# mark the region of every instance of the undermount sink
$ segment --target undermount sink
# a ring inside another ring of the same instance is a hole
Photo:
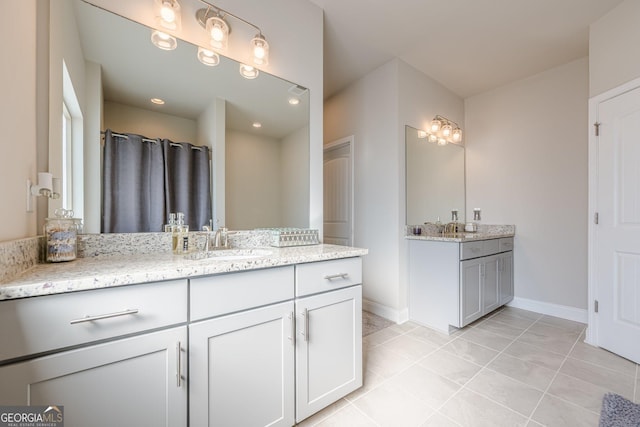
[[[221,261],[236,260],[245,260],[264,257],[272,255],[274,251],[267,249],[257,249],[226,249],[196,252],[185,255],[185,259],[194,260],[212,259]]]

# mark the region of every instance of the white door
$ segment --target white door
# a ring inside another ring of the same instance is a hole
[[[598,303],[596,344],[633,361],[640,362],[640,87],[631,90],[599,103],[597,107],[597,121],[599,125],[599,137],[597,141],[597,171],[596,200],[599,222],[594,229],[595,278],[596,296]]]
[[[324,163],[323,167],[324,185],[324,230],[323,243],[349,246],[353,246],[353,135],[326,145],[324,149]]]

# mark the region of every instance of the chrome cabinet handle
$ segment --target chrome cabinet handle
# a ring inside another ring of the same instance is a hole
[[[324,276],[324,279],[327,280],[341,279],[345,279],[350,275],[347,273],[338,273],[336,274],[328,275]]]
[[[288,314],[288,318],[290,322],[290,334],[288,338],[294,345],[295,341],[295,327],[294,314],[295,313],[291,312]]]
[[[308,313],[308,309],[305,308],[303,312],[301,313],[304,322],[301,334],[303,335],[303,340],[305,341],[309,341],[309,324]]]
[[[181,386],[182,375],[181,374],[181,343],[179,340],[176,345],[176,361],[177,359],[176,366],[177,370],[176,374],[177,382],[177,387],[180,388]]]
[[[119,312],[90,316],[88,315],[83,318],[71,320],[69,324],[75,324],[94,321],[99,320],[116,317],[128,315],[136,314],[140,311],[137,309],[129,309]]]

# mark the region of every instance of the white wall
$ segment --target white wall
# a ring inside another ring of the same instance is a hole
[[[281,194],[280,204],[283,208],[281,212],[282,218],[282,225],[288,227],[307,227],[309,215],[308,193],[309,187],[308,164],[308,145],[309,127],[305,126],[293,132],[281,140],[280,164],[281,174],[280,178]]]
[[[403,232],[405,221],[405,124],[424,129],[437,113],[462,124],[464,116],[464,105],[461,99],[427,76],[400,60],[391,60],[325,102],[325,144],[349,135],[354,135],[355,143],[355,240],[354,245],[370,249],[363,262],[363,289],[368,309],[395,320],[405,320],[407,315],[406,257],[407,245]]]
[[[2,153],[0,157],[0,169],[3,182],[0,188],[0,219],[0,241],[6,241],[37,235],[35,212],[26,214],[26,179],[36,179],[36,11],[36,0],[24,0],[20,1],[3,2],[3,11],[0,15],[0,38],[4,40],[0,65],[0,89],[4,102],[0,103],[0,145]]]
[[[233,230],[284,226],[281,222],[281,201],[280,171],[280,141],[275,139],[233,130],[228,130],[226,134],[226,174],[225,178],[226,226]],[[257,215],[256,206],[260,207]]]
[[[168,139],[174,142],[187,142],[198,146],[198,129],[196,121],[179,117],[109,101],[104,102],[104,123],[105,129],[110,129],[115,132],[130,133],[138,134],[153,139],[157,138]]]
[[[636,78],[640,76],[640,56],[639,52],[640,40],[640,1],[634,0],[627,0],[591,25],[590,29],[589,52],[590,96],[592,97]]]
[[[584,58],[528,78],[470,98],[465,100],[466,119],[467,191],[467,216],[473,206],[482,208],[482,222],[490,224],[516,224],[514,267],[516,297],[582,309],[587,308],[587,167],[588,139],[587,106],[589,86],[588,59]]]
[[[369,253],[363,260],[363,292],[365,299],[389,309],[388,317],[397,316],[398,311],[404,303],[399,297],[399,246],[398,231],[400,227],[399,194],[400,179],[398,168],[400,160],[400,144],[398,140],[398,95],[397,91],[398,61],[394,60],[375,70],[325,102],[325,124],[324,135],[326,143],[354,134],[354,246],[369,248]]]

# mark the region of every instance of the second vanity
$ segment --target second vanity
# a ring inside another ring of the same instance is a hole
[[[409,248],[409,316],[411,320],[448,334],[469,324],[512,300],[514,295],[513,274],[513,228],[507,227],[493,232],[475,233],[459,233],[455,235],[445,236],[439,234],[415,236],[407,236]]]
[[[168,254],[87,258],[64,264],[40,265],[10,283],[0,286],[0,319],[5,331],[0,338],[0,403],[7,405],[64,405],[66,425],[218,426],[241,425],[291,426],[362,386],[362,274],[361,257],[367,250],[327,245],[309,247],[270,249],[271,255],[242,261],[190,260]]]

